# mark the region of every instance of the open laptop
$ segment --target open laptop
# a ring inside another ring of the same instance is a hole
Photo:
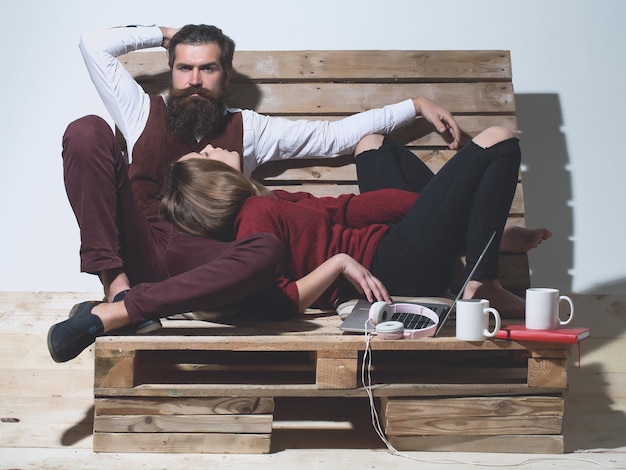
[[[435,337],[442,330],[458,300],[461,298],[466,287],[483,258],[495,236],[495,231],[494,231],[479,257],[475,265],[465,280],[452,304],[429,302],[403,302],[422,306],[430,310],[436,314],[439,319],[438,325],[434,333]],[[366,300],[361,299],[357,302],[352,310],[341,324],[340,329],[345,332],[364,333],[366,329],[371,332],[375,331],[375,327],[368,321],[370,308],[372,304]],[[416,313],[412,313],[394,312],[391,317],[385,320],[392,321],[401,321],[404,325],[405,329],[415,330],[429,327],[433,325],[434,321],[426,316]]]

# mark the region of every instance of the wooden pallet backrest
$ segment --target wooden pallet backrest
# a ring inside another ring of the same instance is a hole
[[[453,113],[462,129],[465,139],[470,139],[488,126],[500,125],[517,132],[510,51],[434,51],[384,50],[308,51],[239,51],[235,53],[234,72],[227,99],[229,106],[253,109],[261,113],[293,119],[316,119],[335,120],[351,114],[418,96],[430,98]],[[319,195],[335,195],[357,191],[355,170],[351,155],[336,159],[293,160],[264,164],[253,175],[269,186],[295,190],[303,190]],[[393,135],[436,172],[455,153],[447,149],[445,140],[425,121],[418,118],[414,123],[398,131]],[[169,77],[166,52],[153,50],[133,52],[119,59],[148,93],[160,93],[168,89]],[[501,257],[500,269],[502,282],[512,290],[521,291],[530,285],[527,255],[514,254]],[[521,179],[510,214],[511,222],[524,226],[524,207]]]

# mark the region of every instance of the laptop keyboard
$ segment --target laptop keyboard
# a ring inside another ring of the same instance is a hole
[[[393,321],[399,321],[403,323],[405,329],[416,330],[426,328],[433,325],[434,321],[428,317],[424,315],[413,313],[399,312],[395,312],[390,319]]]

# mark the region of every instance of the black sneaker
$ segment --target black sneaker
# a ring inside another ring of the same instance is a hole
[[[106,333],[107,336],[128,335],[146,334],[163,328],[160,319],[150,319],[134,324],[130,324],[118,329],[110,331]],[[85,314],[91,311],[84,308],[80,308],[83,304],[90,303],[92,307],[103,302],[95,301],[89,301],[74,305],[69,314],[70,319],[73,315],[81,314]],[[113,302],[123,301],[129,290],[121,291],[113,298]]]
[[[88,301],[77,305],[75,313],[72,317],[54,325],[49,330],[47,339],[48,349],[53,360],[58,363],[65,362],[77,357],[81,352],[95,341],[96,337],[103,335],[104,329],[102,322],[98,316],[91,313],[92,308],[100,302],[92,302]]]

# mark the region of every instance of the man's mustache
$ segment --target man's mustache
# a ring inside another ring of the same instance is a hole
[[[171,96],[181,98],[189,97],[193,95],[196,95],[207,100],[213,101],[217,101],[219,99],[218,95],[210,90],[200,87],[191,87],[178,90],[172,90],[170,94]]]

